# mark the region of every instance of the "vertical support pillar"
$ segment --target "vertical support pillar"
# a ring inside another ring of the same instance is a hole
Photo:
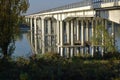
[[[89,42],[89,22],[90,21],[86,20],[86,41]],[[90,48],[91,47],[87,46],[87,50],[86,53],[90,53]]]
[[[36,21],[36,39],[37,45],[36,43],[37,49],[37,53],[39,53],[39,18],[37,18]]]
[[[31,17],[30,22],[30,31],[31,37],[30,35],[31,41],[30,39],[32,45],[33,40],[33,36],[32,38],[33,34],[33,32],[32,34],[33,30],[32,19]]]
[[[67,39],[67,43],[70,43],[70,28],[69,21],[66,22],[66,27]],[[67,54],[67,58],[69,58],[69,55],[70,51],[69,53],[69,48],[68,46],[66,53],[67,51],[66,56]]]
[[[35,47],[34,45],[35,51],[36,54],[37,52],[37,23],[36,25],[37,22],[35,17],[34,20],[34,41]]]
[[[78,19],[76,23],[77,27],[77,41],[80,41],[80,30],[79,21]],[[77,48],[77,54],[78,56],[80,52],[80,48]]]
[[[67,43],[71,42],[70,41],[70,37],[68,36],[70,36],[70,32],[68,31],[70,31],[69,26],[70,28],[69,24],[69,20],[67,23],[66,21],[66,27],[67,39]]]
[[[89,41],[89,28],[88,25],[89,27],[88,21],[87,19],[86,24],[86,41]]]
[[[76,25],[77,23],[77,41],[80,40],[80,31],[79,22],[78,19]]]
[[[48,27],[47,25],[48,29],[48,34],[49,34],[48,39],[48,43],[49,45],[48,50],[50,53],[51,49],[51,46],[52,48],[51,43],[51,26],[52,28],[51,24],[51,20],[48,20]]]
[[[38,37],[39,45],[39,49],[40,51],[39,52],[41,53],[42,46],[41,33],[41,19],[39,17],[38,22]]]
[[[60,40],[61,44],[60,42],[61,46],[61,51],[60,55],[63,56],[63,46],[62,48],[63,44],[63,21],[60,21]]]
[[[38,31],[40,37],[41,29],[41,19],[39,17],[38,22]]]
[[[84,46],[84,27],[83,20],[81,20],[81,45]]]
[[[57,22],[57,30],[56,28],[57,32],[57,50],[59,54],[60,52],[59,48],[60,44],[60,27],[58,19]]]
[[[54,20],[52,20],[52,25],[53,29],[52,27],[53,31],[52,29],[53,32],[50,33],[54,35],[54,39],[51,39],[51,47],[52,45],[54,48],[54,52],[56,52],[57,51],[56,44],[56,28],[57,30],[56,25],[56,21]],[[54,46],[52,43],[55,43]]]
[[[94,35],[94,19],[91,20],[92,33],[92,38]],[[92,40],[92,44],[91,49],[92,47],[91,52],[92,57],[94,54],[94,45]]]
[[[44,18],[41,19],[42,27],[42,34],[41,39],[42,37],[41,41],[42,39],[42,54],[46,53],[45,52],[45,29],[44,24],[45,26],[44,22]]]
[[[81,55],[83,55],[84,51],[84,24],[82,19],[81,21],[81,46],[82,44],[81,52],[82,50]]]
[[[74,31],[73,20],[71,22],[71,46],[75,45],[74,44],[74,38],[73,40],[74,35]],[[70,55],[72,58],[73,54],[73,48],[71,48],[71,55]]]

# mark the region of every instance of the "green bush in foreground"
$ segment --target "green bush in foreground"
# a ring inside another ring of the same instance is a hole
[[[120,61],[119,59],[117,60],[112,59],[108,60],[100,60],[90,59],[92,60],[76,57],[69,59],[64,58],[59,56],[60,55],[49,53],[48,53],[44,55],[37,55],[30,58],[31,59],[18,58],[15,60],[10,59],[12,60],[5,61],[1,59],[0,60],[0,80],[119,80],[120,76]]]

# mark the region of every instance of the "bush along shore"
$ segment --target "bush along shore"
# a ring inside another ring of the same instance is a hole
[[[15,60],[10,58],[4,59],[0,59],[0,80],[120,80],[120,53],[110,54],[104,55],[104,57],[97,56],[93,57],[87,56],[81,56],[70,58],[65,58],[61,57],[57,54],[53,53],[47,53],[43,55],[35,55],[28,58],[30,59],[26,59],[21,57],[15,59]]]

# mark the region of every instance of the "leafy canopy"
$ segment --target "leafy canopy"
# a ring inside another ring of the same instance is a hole
[[[19,29],[18,27],[20,23],[20,19],[21,21],[23,17],[21,15],[26,12],[27,8],[28,10],[29,5],[27,0],[0,0],[0,47],[4,56],[9,55],[12,53],[15,47],[14,43],[15,39],[15,35],[16,35]]]
[[[94,31],[96,32],[94,32],[95,34],[92,38],[93,45],[101,45],[104,49],[105,47],[105,52],[115,52],[116,50],[116,48],[114,44],[114,39],[113,35],[109,34],[108,30],[104,27],[106,26],[104,26],[100,24],[101,25],[98,25],[96,26]]]

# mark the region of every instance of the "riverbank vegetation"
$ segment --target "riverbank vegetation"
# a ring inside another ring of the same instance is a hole
[[[1,59],[0,60],[0,80],[120,80],[120,53],[115,53],[115,54],[111,56],[112,55],[107,55],[103,57],[99,58],[97,56],[95,57],[85,56],[81,56],[70,58],[65,58],[61,57],[57,54],[51,53],[47,53],[43,55],[35,55],[28,58],[30,59],[27,59],[20,57],[13,60],[14,59],[8,58],[7,60]]]
[[[0,50],[4,57],[10,56],[13,52],[15,48],[15,38],[18,33],[19,29],[19,26],[21,22],[22,22],[24,17],[23,16],[23,15],[27,10],[29,6],[28,1],[29,0],[0,0]]]

